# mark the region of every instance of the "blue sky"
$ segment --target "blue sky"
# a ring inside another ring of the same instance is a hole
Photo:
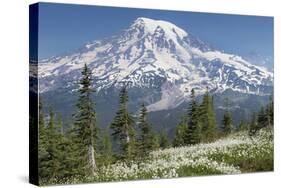
[[[244,56],[250,53],[258,53],[266,57],[273,57],[273,17],[249,16],[243,16],[219,14],[215,14],[175,11],[167,11],[147,9],[132,9],[94,6],[78,5],[63,4],[41,3],[39,7],[39,59],[46,58],[75,50],[90,41],[106,38],[118,33],[127,28],[137,17],[146,17],[154,19],[159,19],[169,21],[180,27],[186,31],[198,37],[203,41],[208,43],[226,52],[233,53]]]

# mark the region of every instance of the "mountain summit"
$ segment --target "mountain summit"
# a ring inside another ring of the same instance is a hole
[[[198,94],[204,93],[207,87],[212,93],[220,93],[228,90],[237,91],[241,93],[259,95],[267,95],[272,92],[273,84],[273,74],[265,69],[254,65],[237,55],[225,53],[215,49],[177,26],[169,22],[141,17],[137,19],[126,29],[118,35],[102,40],[95,41],[87,44],[82,48],[67,55],[53,57],[39,62],[39,92],[44,93],[56,90],[64,90],[71,93],[77,89],[77,82],[80,77],[81,69],[86,62],[93,73],[94,79],[94,88],[99,92],[104,92],[109,89],[122,87],[125,83],[130,89],[143,90],[149,90],[150,92],[142,93],[142,101],[145,101],[150,111],[155,111],[174,108],[188,99],[191,89],[194,88]]]
[[[160,33],[164,31],[166,37],[167,37],[172,40],[176,40],[177,38],[182,39],[185,37],[189,36],[188,35],[184,30],[169,22],[164,21],[160,20],[155,20],[141,17],[141,18],[136,19],[129,29],[130,30],[135,29],[143,32],[144,35],[149,34],[154,35],[152,34]]]

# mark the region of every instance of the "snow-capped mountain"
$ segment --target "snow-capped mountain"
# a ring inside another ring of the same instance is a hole
[[[252,64],[237,55],[224,53],[213,48],[187,32],[173,24],[165,21],[146,18],[138,18],[125,30],[118,35],[107,39],[91,42],[74,52],[66,55],[49,58],[40,61],[38,73],[39,77],[39,92],[44,93],[56,90],[65,89],[70,92],[77,90],[77,82],[81,75],[81,69],[86,62],[92,70],[94,78],[94,86],[98,92],[106,90],[113,87],[118,88],[126,83],[129,88],[138,88],[155,90],[159,97],[148,102],[148,109],[151,111],[174,108],[189,98],[191,89],[194,88],[198,94],[205,92],[206,88],[215,93],[223,92],[228,89],[242,93],[261,95],[266,95],[272,93],[273,83],[273,73],[270,72],[263,68]],[[148,98],[151,92],[142,98]]]
[[[268,56],[262,55],[257,52],[251,52],[247,54],[244,55],[246,56],[243,56],[244,59],[250,62],[255,65],[259,66],[264,67],[268,70],[273,72],[274,65],[273,58],[270,56]]]

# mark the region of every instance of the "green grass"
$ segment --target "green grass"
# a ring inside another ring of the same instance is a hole
[[[177,171],[178,175],[178,177],[197,176],[201,176],[212,175],[218,175],[223,173],[219,171],[211,168],[209,168],[205,166],[199,166],[195,167],[189,166],[184,166],[180,167]]]
[[[43,180],[39,181],[41,185],[60,184],[71,184],[97,182],[120,181],[130,180],[168,178],[194,176],[200,176],[226,174],[232,174],[258,172],[272,171],[274,166],[273,138],[273,134],[271,130],[261,130],[255,137],[249,137],[246,132],[235,133],[212,143],[184,147],[172,148],[152,152],[148,160],[142,161],[132,161],[128,164],[121,161],[117,161],[113,164],[108,166],[100,167],[96,175],[92,177],[76,177],[61,179]]]

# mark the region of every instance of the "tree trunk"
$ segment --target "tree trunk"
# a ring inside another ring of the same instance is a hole
[[[91,175],[94,175],[96,168],[95,153],[94,148],[91,144],[89,147],[89,163],[90,171]]]
[[[129,134],[127,129],[126,132],[126,142],[127,144],[131,141],[130,140]]]

